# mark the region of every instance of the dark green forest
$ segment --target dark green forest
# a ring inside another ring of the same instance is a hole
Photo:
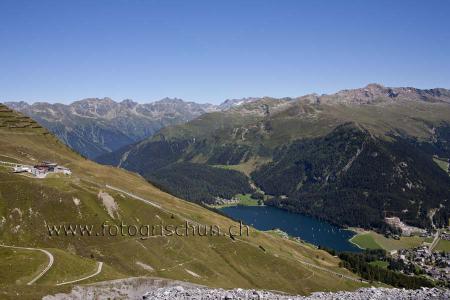
[[[253,192],[248,182],[248,178],[243,174],[237,171],[218,168],[200,164],[186,163],[176,163],[160,169],[149,175],[148,180],[152,183],[164,190],[178,197],[189,200],[193,202],[210,204],[214,203],[215,197],[230,199],[238,193],[244,194]]]
[[[381,229],[384,225],[383,219],[386,214],[399,216],[406,223],[422,227],[431,226],[427,213],[432,208],[439,208],[434,215],[434,225],[442,226],[447,224],[450,213],[450,176],[433,161],[434,154],[444,158],[450,156],[450,127],[447,123],[435,129],[435,138],[431,141],[418,140],[394,131],[387,138],[377,138],[356,123],[346,123],[338,126],[326,136],[295,140],[273,149],[264,148],[264,156],[272,158],[271,162],[254,171],[250,177],[260,189],[266,193],[266,204],[271,205],[291,211],[311,215],[342,226],[354,226],[366,228]],[[128,151],[127,158],[121,167],[137,172],[159,187],[175,195],[197,203],[212,203],[216,197],[230,198],[239,193],[251,193],[247,178],[242,173],[216,168],[211,165],[234,165],[244,162],[260,153],[260,144],[253,146],[229,143],[213,143],[207,139],[167,139],[161,134],[150,141],[128,148],[104,158],[103,163],[116,162]],[[194,163],[200,157],[204,163]]]
[[[418,289],[422,287],[431,287],[435,286],[435,283],[428,279],[422,276],[409,276],[390,269],[371,264],[369,263],[381,260],[387,260],[385,250],[377,249],[379,250],[366,250],[362,253],[353,253],[347,252],[339,253],[338,256],[342,261],[342,266],[359,275],[370,282],[376,281],[385,283],[399,288],[414,289]]]
[[[347,124],[340,127],[325,137],[307,140],[299,140],[277,150],[272,162],[252,173],[252,178],[266,193],[275,196],[266,203],[295,212],[310,214],[340,225],[356,226],[367,228],[381,228],[385,212],[399,216],[408,223],[419,226],[431,226],[426,216],[429,209],[439,207],[439,203],[448,203],[450,196],[450,177],[432,161],[432,157],[410,140],[399,137],[392,137],[392,141],[379,140],[371,137],[368,133]],[[449,214],[448,207],[441,207],[435,221],[440,225],[445,225]]]

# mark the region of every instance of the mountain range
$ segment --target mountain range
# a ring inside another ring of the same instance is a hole
[[[52,132],[63,142],[84,156],[92,159],[148,137],[164,127],[185,122],[197,117],[204,113],[216,110],[220,107],[209,104],[200,104],[192,102],[186,102],[180,99],[174,99],[166,98],[152,103],[140,104],[130,100],[124,100],[120,102],[116,102],[109,98],[91,98],[74,102],[68,105],[56,103],[37,102],[29,105],[25,102],[8,102],[4,104],[33,118]]]
[[[234,288],[255,288],[305,294],[322,290],[352,290],[369,284],[359,281],[357,276],[339,266],[339,259],[306,243],[285,237],[274,231],[263,232],[250,228],[249,235],[226,236],[227,228],[238,230],[239,223],[202,207],[175,197],[160,190],[136,174],[117,168],[100,165],[84,158],[66,146],[35,121],[0,104],[0,220],[0,287],[2,299],[36,299],[46,295],[70,290],[75,284],[100,282],[114,279],[114,290],[119,291],[122,285],[129,284],[121,279],[133,277],[137,279],[132,288],[141,290],[159,278],[185,281],[213,287]],[[193,226],[218,226],[223,234],[203,235],[191,233],[183,234],[160,235],[152,230],[148,237],[144,231],[123,231],[129,234],[109,230],[110,234],[102,234],[102,225],[107,224],[109,228],[127,226],[185,226],[186,222]],[[18,165],[33,166],[49,160],[71,170],[69,175],[61,173],[50,173],[44,178],[27,173],[13,173],[12,168]],[[51,229],[59,226],[61,234],[50,234]],[[81,227],[90,229],[81,233]],[[73,231],[68,227],[80,229]]]
[[[10,102],[6,105],[32,117],[55,134],[65,143],[78,152],[101,163],[117,166],[139,173],[155,185],[179,197],[203,204],[214,204],[219,199],[230,199],[239,194],[255,194],[257,198],[263,198],[265,203],[293,211],[314,215],[340,225],[379,228],[383,226],[383,218],[386,214],[399,216],[408,223],[423,227],[446,224],[449,212],[448,201],[450,197],[448,170],[450,117],[450,91],[442,88],[425,90],[409,87],[390,88],[377,84],[370,84],[363,88],[344,90],[328,95],[312,94],[294,98],[247,98],[226,100],[221,105],[198,104],[177,99],[166,99],[148,104],[139,104],[127,99],[118,103],[110,99],[86,99],[67,105],[61,104]]]
[[[267,205],[314,216],[342,226],[351,226],[383,230],[385,216],[397,216],[405,223],[421,227],[441,227],[447,225],[450,214],[450,91],[445,89],[388,88],[377,84],[371,84],[363,88],[343,91],[329,95],[309,95],[293,98],[249,98],[229,100],[218,106],[167,99],[151,104],[138,104],[128,100],[118,103],[108,99],[87,99],[69,105],[9,103],[9,108],[0,104],[0,263],[3,269],[9,269],[8,262],[14,261],[14,273],[1,277],[0,288],[6,298],[30,298],[66,290],[59,285],[88,277],[85,283],[116,279],[147,276],[181,280],[214,287],[242,287],[266,289],[305,294],[318,290],[354,289],[366,285],[339,265],[339,259],[306,243],[289,238],[275,231],[261,232],[251,228],[249,237],[206,236],[202,237],[165,236],[150,238],[123,235],[119,236],[51,236],[48,227],[54,225],[87,224],[100,229],[105,222],[119,227],[123,224],[214,224],[224,228],[239,225],[209,207],[243,193]],[[54,161],[71,170],[71,175],[53,174],[40,178],[11,172],[11,166],[38,164],[43,161]],[[77,154],[85,150],[99,162],[116,167],[100,165]],[[40,276],[42,269],[48,262],[44,253],[51,253],[50,267]],[[159,119],[159,129],[148,129],[144,123],[155,125],[154,119]],[[34,120],[15,111],[13,107],[35,116]],[[275,271],[278,280],[271,280]],[[51,132],[60,133],[57,139]]]
[[[234,195],[256,192],[263,195],[266,204],[319,217],[342,226],[354,226],[379,229],[384,226],[383,218],[387,215],[398,216],[407,223],[423,227],[447,225],[450,209],[450,178],[448,174],[448,160],[450,156],[450,91],[446,89],[423,90],[410,87],[391,88],[376,84],[370,84],[363,88],[342,91],[328,95],[313,94],[295,98],[251,98],[229,101],[226,109],[206,113],[184,124],[165,127],[149,138],[98,158],[99,162],[122,167],[139,173],[155,185],[175,195],[198,203],[214,204],[218,198],[229,198]]]
[[[257,101],[262,98],[229,99],[218,105],[206,103],[202,104],[183,100],[176,98],[166,98],[154,102],[141,104],[128,99],[118,102],[108,98],[87,98],[69,104],[38,102],[32,104],[22,101],[16,102],[6,101],[5,105],[34,119],[44,126],[64,143],[85,157],[95,160],[99,157],[140,141],[152,135],[167,126],[181,124],[196,118],[205,113],[223,111],[242,104]]]

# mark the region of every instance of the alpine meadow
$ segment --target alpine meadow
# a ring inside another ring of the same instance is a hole
[[[230,0],[226,1],[138,0],[107,1],[1,0],[0,5],[0,241],[0,300],[16,299],[71,300],[276,300],[450,300],[450,56],[450,2],[443,0],[351,1],[312,0]]]

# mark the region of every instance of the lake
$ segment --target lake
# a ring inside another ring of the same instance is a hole
[[[293,213],[277,208],[269,206],[231,206],[220,209],[225,214],[237,220],[242,220],[243,223],[250,225],[260,230],[270,230],[276,228],[280,229],[285,232],[294,237],[298,237],[305,241],[318,246],[320,245],[340,251],[350,251],[355,252],[362,251],[348,240],[356,234],[354,232],[340,228],[327,222],[305,215]]]

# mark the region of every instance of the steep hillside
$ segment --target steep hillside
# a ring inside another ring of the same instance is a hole
[[[224,232],[233,225],[239,226],[236,222],[191,203],[181,200],[159,190],[137,175],[117,168],[102,166],[83,158],[68,148],[34,121],[0,105],[0,245],[0,284],[1,298],[35,299],[40,295],[69,290],[74,283],[85,283],[136,276],[153,276],[188,281],[208,286],[230,288],[234,287],[267,289],[306,294],[314,291],[323,290],[353,289],[362,285],[353,275],[338,266],[338,259],[309,245],[283,238],[278,235],[250,229],[250,235],[230,237],[225,235],[192,236],[164,235],[143,236],[138,234],[101,234],[102,223],[109,226],[136,225],[151,225],[170,224],[174,226],[183,225],[187,221],[192,225],[204,224],[218,226]],[[44,178],[35,177],[27,173],[12,173],[12,166],[18,164],[35,165],[44,160],[56,162],[70,169],[73,174],[51,173]],[[63,235],[49,234],[49,227],[73,224],[92,225],[94,229],[92,234]]]
[[[108,98],[101,99],[86,99],[74,102],[69,105],[40,102],[30,105],[24,102],[7,102],[6,105],[31,117],[47,128],[66,144],[79,153],[93,160],[100,155],[114,151],[150,136],[163,127],[186,122],[207,112],[219,109],[211,104],[199,104],[192,102],[186,102],[179,99],[172,99],[166,98],[162,100],[146,104],[139,104],[130,100],[125,100],[121,102],[116,102]]]
[[[410,223],[427,227],[430,223],[427,215],[430,209],[437,209],[434,222],[443,225],[448,217],[447,201],[450,197],[449,178],[433,161],[433,155],[444,160],[449,158],[450,91],[443,89],[420,90],[413,88],[390,88],[375,84],[371,84],[361,89],[341,91],[331,95],[309,95],[297,98],[265,98],[234,103],[229,110],[206,114],[185,124],[164,128],[151,138],[98,159],[102,163],[115,165],[138,172],[148,179],[160,181],[165,167],[175,168],[178,163],[189,162],[207,166],[223,165],[249,175],[270,199],[269,204],[322,217],[339,224],[368,227],[379,227],[385,213],[398,215]],[[177,188],[167,181],[162,187],[169,190]],[[190,198],[194,201],[205,201],[201,199]]]
[[[394,138],[390,141],[374,138],[369,133],[350,124],[346,124],[338,127],[328,135],[319,138],[298,140],[292,143],[287,147],[278,149],[275,153],[273,161],[252,173],[252,177],[258,186],[267,193],[276,196],[267,203],[293,211],[315,215],[338,224],[369,228],[382,228],[385,214],[398,216],[407,223],[421,227],[432,227],[428,216],[431,211],[437,210],[434,220],[440,226],[446,226],[447,218],[450,214],[449,206],[450,194],[450,177],[433,160],[431,156],[418,149],[413,142],[402,138]]]

